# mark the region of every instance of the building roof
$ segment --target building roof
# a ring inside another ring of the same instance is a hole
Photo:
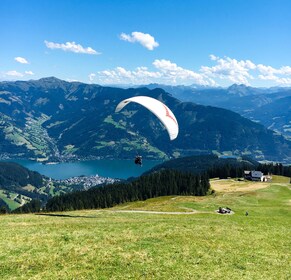
[[[261,178],[263,175],[264,174],[260,171],[251,171],[251,175],[254,179],[254,177],[257,178]]]

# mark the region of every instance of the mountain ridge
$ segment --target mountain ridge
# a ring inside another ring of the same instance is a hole
[[[285,161],[291,157],[291,142],[287,141],[281,136],[231,111],[215,107],[199,105],[191,102],[182,102],[162,89],[135,88],[125,89],[86,84],[77,82],[66,82],[53,77],[37,80],[0,83],[0,140],[2,144],[0,148],[0,153],[4,155],[37,159],[44,161],[53,160],[72,160],[94,158],[132,158],[136,153],[140,153],[149,159],[178,157],[196,154],[208,154],[213,152],[219,154],[230,153],[235,155],[252,154],[259,160],[274,160]],[[158,99],[169,106],[176,116],[180,125],[180,132],[178,138],[174,141],[169,141],[167,133],[155,116],[137,104],[131,104],[119,114],[114,113],[115,107],[121,100],[138,95],[146,95]]]
[[[279,104],[283,99],[291,96],[291,87],[256,88],[240,84],[234,84],[226,88],[217,87],[209,88],[197,88],[190,86],[172,86],[153,84],[149,84],[148,88],[152,89],[157,87],[161,88],[170,93],[175,97],[182,101],[188,101],[207,106],[207,105],[221,107],[236,112],[245,117],[252,120],[255,120],[267,127],[271,127],[270,124],[274,123],[272,127],[276,132],[281,134],[286,138],[290,140],[291,138],[291,114],[290,103],[286,102],[285,108]],[[282,109],[283,107],[284,115],[282,115]],[[278,112],[277,116],[274,112]],[[285,123],[281,121],[284,119]],[[276,119],[278,117],[281,119]]]

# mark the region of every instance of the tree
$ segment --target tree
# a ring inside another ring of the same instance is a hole
[[[0,209],[0,214],[4,214],[8,213],[8,212],[5,206],[1,206]]]

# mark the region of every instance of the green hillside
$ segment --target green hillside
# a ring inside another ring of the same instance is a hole
[[[291,192],[289,178],[274,177],[272,183],[236,182],[232,180],[212,181],[212,187],[217,189],[216,196],[199,197],[185,196],[166,197],[153,199],[148,201],[131,203],[106,210],[95,210],[53,213],[38,215],[27,214],[17,215],[5,215],[0,217],[0,279],[182,279],[290,279],[291,275],[290,235],[291,203],[290,205]],[[221,215],[214,213],[218,206],[228,206],[234,210],[234,215]],[[151,212],[129,212],[129,210],[164,211],[168,214]],[[231,189],[223,192],[222,183]],[[169,213],[175,211],[183,214]],[[245,216],[247,210],[249,215]]]
[[[10,162],[0,162],[0,209],[5,209],[9,212],[26,204],[32,200],[39,200],[42,205],[50,198],[54,196],[70,192],[77,190],[84,189],[83,184],[79,182],[73,183],[59,182],[55,180],[52,180],[34,171],[32,171],[16,163]]]

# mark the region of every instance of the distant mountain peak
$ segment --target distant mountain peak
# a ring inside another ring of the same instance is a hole
[[[227,90],[240,90],[250,88],[244,84],[235,84],[237,83],[233,84],[227,88],[229,89]]]
[[[49,81],[53,82],[60,81],[64,81],[54,76],[51,76],[49,77],[40,78],[39,81]]]
[[[253,89],[250,87],[243,84],[234,84],[227,88],[228,94],[232,94],[240,96],[245,96],[253,94]]]
[[[36,81],[40,83],[53,84],[53,83],[56,84],[70,83],[66,81],[53,76],[49,77],[45,77],[35,81],[36,83]]]
[[[49,77],[45,77],[38,80],[31,80],[30,82],[34,84],[39,87],[50,88],[60,88],[64,90],[67,89],[68,86],[70,86],[70,83],[64,80],[62,80],[53,76]]]

